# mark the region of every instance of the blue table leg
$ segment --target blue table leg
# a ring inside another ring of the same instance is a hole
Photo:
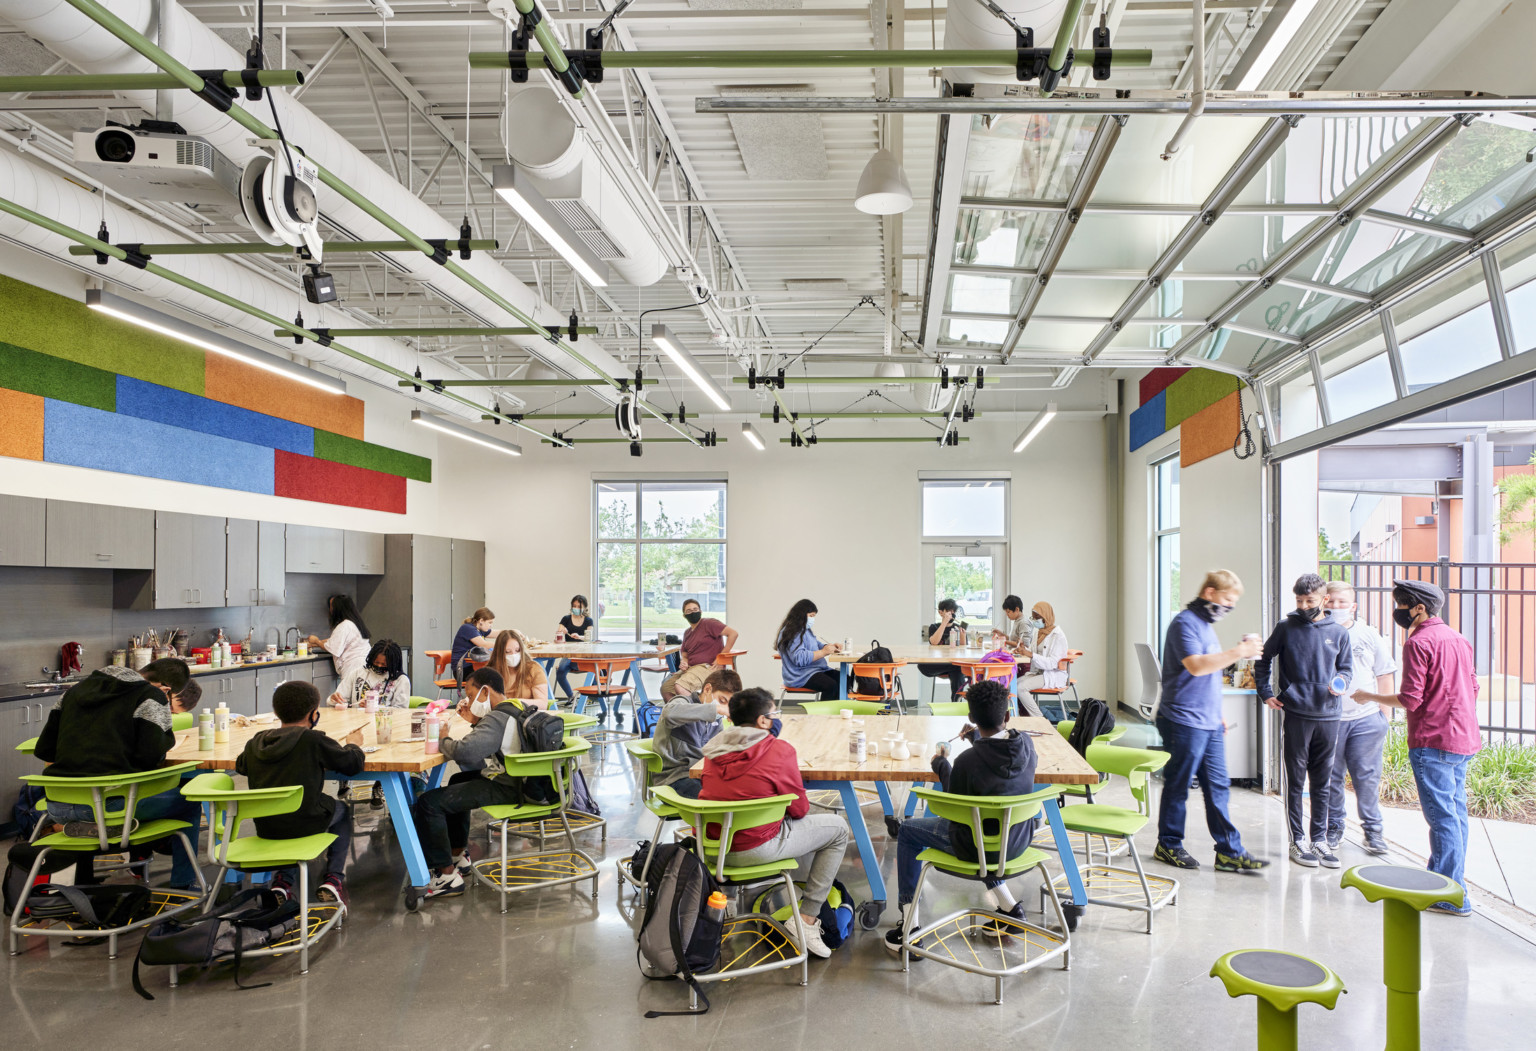
[[[415,826],[409,775],[404,772],[380,772],[371,774],[365,773],[361,777],[377,780],[381,783],[399,847],[406,865],[411,886],[426,887],[432,879]],[[431,771],[431,777],[440,780],[445,764],[440,764]],[[429,779],[429,785],[436,785]]]
[[[870,890],[871,903],[883,910],[886,900],[886,888],[880,870],[880,860],[874,848],[860,808],[860,802],[851,781],[808,781],[804,786],[809,790],[833,790],[838,792],[845,809],[845,815],[859,852],[860,858]]]
[[[648,699],[641,670],[641,658],[636,657],[630,664],[629,674],[632,678],[636,687],[636,696],[639,706],[648,703]]]
[[[882,805],[884,816],[894,816],[894,810],[893,803],[886,782],[882,780],[874,782],[878,796]]]
[[[848,695],[848,663],[840,663],[838,667],[839,679],[839,695],[840,699],[847,699]]]
[[[909,792],[904,811],[904,819],[914,817],[919,799],[916,795]],[[918,787],[920,786],[929,787],[923,783],[914,782],[912,787]]]
[[[1072,893],[1072,902],[1080,908],[1085,908],[1087,903],[1086,892],[1077,863],[1073,847],[1063,823],[1056,798],[1052,797],[1044,801],[1043,806],[1047,819],[1051,827],[1064,873]],[[1037,784],[1034,788],[1050,787]]]

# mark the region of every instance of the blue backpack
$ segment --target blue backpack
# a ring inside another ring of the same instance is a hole
[[[835,880],[818,914],[823,941],[830,949],[837,949],[852,936],[857,905],[852,895],[839,880]],[[752,904],[752,911],[765,913],[776,891],[771,888],[758,895]],[[770,912],[774,919],[788,927],[790,920],[790,910],[788,905],[784,905]],[[803,889],[803,882],[797,881],[797,887]]]

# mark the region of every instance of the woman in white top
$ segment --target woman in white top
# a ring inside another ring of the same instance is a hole
[[[328,615],[331,628],[331,637],[322,640],[312,634],[307,641],[312,649],[322,648],[331,655],[338,680],[344,680],[353,672],[366,664],[369,650],[368,630],[350,596],[339,594],[328,598]]]
[[[403,671],[403,651],[393,640],[385,639],[373,644],[368,653],[366,663],[338,682],[337,690],[329,699],[335,707],[363,707],[370,693],[377,693],[379,706],[408,708],[411,695],[410,679]]]
[[[1068,650],[1066,635],[1056,623],[1052,606],[1045,602],[1037,602],[1031,609],[1030,626],[1035,629],[1035,643],[1033,648],[1019,646],[1018,654],[1029,661],[1028,670],[1021,678],[1018,690],[1020,701],[1027,714],[1038,716],[1043,714],[1029,691],[1033,689],[1058,689],[1067,686],[1068,672],[1059,667],[1060,661],[1066,657]]]

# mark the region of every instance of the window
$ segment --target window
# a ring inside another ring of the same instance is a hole
[[[930,596],[920,614],[921,624],[935,621],[937,603],[949,597],[959,605],[958,620],[972,631],[986,632],[1003,618],[1002,602],[1007,593],[1008,571],[1006,538],[1008,525],[1009,480],[997,478],[922,481],[922,503],[924,592]]]
[[[1007,481],[1000,479],[926,481],[922,483],[923,534],[925,539],[958,538],[1007,537]]]
[[[1179,508],[1180,482],[1179,458],[1176,454],[1153,465],[1153,480],[1154,572],[1153,591],[1155,604],[1153,648],[1160,656],[1168,625],[1181,608]]]
[[[722,481],[596,481],[594,554],[597,589],[594,608],[600,639],[630,641],[651,638],[661,631],[680,635],[686,627],[681,607],[689,598],[700,602],[705,615],[726,620],[726,483]]]

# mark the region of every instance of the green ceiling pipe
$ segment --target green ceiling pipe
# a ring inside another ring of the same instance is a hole
[[[1082,8],[1084,0],[1068,0],[1067,6],[1062,14],[1056,39],[1047,62],[1048,71],[1041,79],[1041,88],[1044,95],[1048,98],[1058,85],[1070,50],[1071,38]],[[1112,65],[1127,65],[1121,61],[1122,51],[1115,50],[1112,57]],[[1146,51],[1148,58],[1146,65],[1150,65],[1150,51]]]
[[[546,335],[548,330],[523,327],[462,327],[400,326],[382,325],[371,328],[327,328],[328,333],[336,337],[387,336],[513,336]],[[577,334],[596,334],[598,330],[596,326],[577,326]],[[550,326],[561,334],[568,334],[569,328]],[[287,334],[283,332],[273,332],[279,336]],[[593,381],[599,385],[603,381]]]
[[[900,411],[884,412],[873,411],[869,412],[848,411],[850,412],[806,412],[801,415],[818,420],[835,419],[949,419],[949,414],[945,412],[932,413],[928,412],[904,412]],[[759,413],[762,419],[774,419],[771,412]],[[975,412],[972,418],[980,418],[983,413]]]
[[[316,339],[315,333],[187,277],[148,261],[144,270],[233,308],[277,326],[286,334]],[[127,253],[122,249],[24,207],[7,199],[0,198],[0,210],[121,261],[126,259]],[[412,379],[405,372],[333,341],[331,349],[392,375]],[[502,419],[542,439],[551,440],[546,434],[502,414]],[[440,395],[482,411],[484,406],[444,390]]]
[[[553,421],[576,421],[606,419],[613,419],[613,412],[606,413],[541,413],[524,415],[523,419],[536,422]],[[490,420],[492,416],[486,416],[485,419]]]
[[[571,94],[578,99],[584,96],[583,82],[578,74],[572,69],[561,45],[533,0],[515,0],[516,7],[524,17],[524,24],[531,26],[536,40],[543,54],[544,63],[556,75]]]
[[[942,382],[942,376],[911,376],[899,378],[886,378],[870,376],[785,376],[784,381],[788,384],[862,384],[872,386],[932,383],[937,384]],[[758,384],[767,386],[769,380],[777,384],[777,376],[767,377],[759,375],[756,380]],[[732,383],[745,384],[749,382],[749,377],[732,377]],[[952,376],[950,382],[955,383],[960,377]]]
[[[0,76],[0,93],[16,92],[130,91],[178,89],[188,86],[168,73],[129,73],[125,74],[65,74],[18,76]],[[281,87],[302,85],[306,80],[301,70],[259,70],[255,78],[262,87]],[[244,87],[243,71],[225,71],[220,78],[225,88],[236,89]]]
[[[606,381],[599,379],[551,379],[529,380],[507,379],[427,378],[421,379],[411,378],[400,382],[399,386],[421,386],[438,385],[446,387],[462,386],[475,387],[559,387],[582,386],[604,386]]]
[[[570,51],[571,56],[600,55],[603,69],[654,69],[879,68],[929,68],[937,66],[1016,67],[1018,59],[1018,49],[895,50],[863,49],[723,50]],[[1143,68],[1152,65],[1151,49],[1117,49],[1113,50],[1112,63],[1117,68]],[[475,51],[468,54],[470,68],[509,69],[512,63],[507,51]],[[555,59],[568,66],[567,53],[546,48],[542,52],[526,52],[527,68],[554,67]],[[1051,63],[1056,61],[1053,49]]]
[[[908,437],[903,436],[881,437],[818,437],[815,444],[844,443],[919,443],[938,444],[938,436],[930,436]],[[784,444],[789,444],[792,439],[780,437],[779,441]],[[968,442],[970,438],[962,436],[957,439],[962,442]]]
[[[189,242],[185,243],[145,244],[138,246],[140,253],[148,257],[159,255],[254,255],[263,254],[292,256],[298,250],[290,246],[269,244],[264,242],[215,242],[205,243]],[[416,251],[416,247],[405,241],[359,241],[355,242],[326,242],[325,255],[337,254]],[[499,247],[498,242],[491,239],[471,239],[468,246],[472,250],[490,251]],[[76,245],[69,248],[70,255],[82,256],[93,254],[91,249]],[[450,239],[447,243],[448,250],[458,250],[458,242]]]
[[[572,445],[616,444],[630,444],[631,440],[627,438],[582,438],[578,437],[570,439]],[[680,443],[689,442],[693,444],[698,444],[690,439],[678,438],[647,438],[641,440],[641,444],[662,443]],[[725,444],[729,439],[723,436],[715,439],[718,444]]]

